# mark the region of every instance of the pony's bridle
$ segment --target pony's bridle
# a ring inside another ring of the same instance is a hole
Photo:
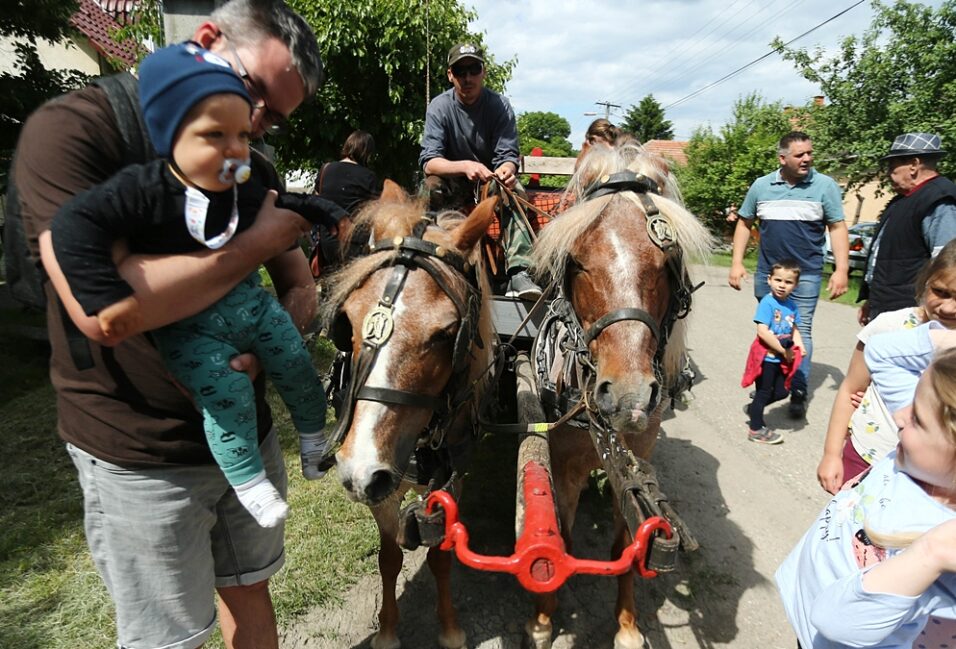
[[[388,266],[394,267],[377,305],[364,318],[362,326],[362,346],[352,359],[351,378],[333,438],[342,439],[350,426],[355,402],[361,400],[426,409],[434,413],[422,436],[425,442],[435,450],[443,443],[446,432],[456,413],[470,398],[470,386],[465,372],[473,346],[483,347],[478,326],[480,314],[481,294],[476,268],[457,252],[421,238],[432,221],[424,218],[416,224],[411,235],[377,242],[371,246],[370,253],[394,251],[398,254],[386,258],[381,265],[371,269],[366,277]],[[453,345],[451,378],[439,397],[392,388],[368,387],[366,383],[380,351],[387,342],[394,328],[393,309],[410,271],[416,269],[425,270],[455,305],[461,323]],[[463,300],[449,285],[440,266],[448,267],[465,279],[466,294]],[[350,327],[344,313],[340,313],[333,324],[333,338],[341,350],[345,347],[345,327]],[[352,334],[348,331],[349,342]]]
[[[649,328],[656,341],[656,348],[653,363],[655,375],[659,383],[663,384],[663,359],[668,340],[677,321],[687,316],[690,310],[693,292],[699,288],[691,286],[683,259],[683,252],[675,237],[671,224],[649,197],[648,193],[659,194],[660,190],[656,183],[646,176],[629,170],[601,177],[597,183],[588,188],[582,200],[587,201],[598,197],[626,191],[634,192],[640,201],[645,212],[647,233],[652,242],[664,252],[669,284],[671,291],[667,309],[660,323],[646,310],[635,307],[616,309],[600,317],[585,332],[571,309],[569,310],[573,320],[572,325],[583,331],[583,341],[585,348],[600,335],[611,324],[624,321],[639,321]],[[570,299],[570,286],[565,283],[565,296]]]

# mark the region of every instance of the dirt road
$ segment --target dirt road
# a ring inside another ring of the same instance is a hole
[[[773,572],[825,502],[825,494],[816,483],[815,472],[833,396],[848,363],[857,329],[854,309],[821,301],[814,322],[814,368],[811,380],[812,401],[806,422],[787,419],[785,404],[767,409],[768,425],[784,433],[785,444],[768,447],[746,441],[746,390],[739,387],[740,374],[755,331],[750,319],[755,306],[750,284],[740,293],[726,286],[726,268],[696,268],[696,275],[708,282],[696,295],[690,344],[700,374],[693,402],[666,417],[653,460],[666,493],[700,540],[702,549],[684,560],[679,572],[637,584],[641,626],[653,649],[732,647],[736,649],[792,649],[795,643],[775,590]],[[518,649],[531,602],[512,577],[480,573],[457,566],[453,577],[460,617],[472,649]],[[287,649],[366,648],[374,631],[380,597],[378,578],[365,580],[343,595],[342,607],[314,610],[283,633],[281,646]],[[555,649],[610,648],[615,628],[612,611],[616,589],[613,580],[575,576],[560,593],[560,608],[555,621]],[[407,555],[400,586],[401,636],[405,648],[437,647],[433,586],[422,551]],[[592,494],[584,503],[575,531],[575,555],[603,558],[608,546],[608,500]],[[474,544],[485,552],[505,554],[510,523],[484,521],[475,516]]]

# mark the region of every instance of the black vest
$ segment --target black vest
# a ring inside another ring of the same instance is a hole
[[[937,176],[908,196],[896,196],[887,206],[881,218],[881,224],[874,241],[874,248],[879,243],[871,281],[866,286],[870,320],[881,313],[916,305],[917,301],[914,291],[915,279],[925,263],[931,258],[931,251],[924,240],[921,224],[938,203],[945,201],[956,202],[956,184],[942,176]]]

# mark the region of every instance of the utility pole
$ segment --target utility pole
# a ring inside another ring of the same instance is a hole
[[[609,119],[610,116],[611,108],[621,108],[621,106],[616,104],[611,103],[608,101],[597,101],[595,105],[600,105],[605,107],[605,119]]]

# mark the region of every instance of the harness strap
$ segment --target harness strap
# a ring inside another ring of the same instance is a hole
[[[586,409],[586,404],[583,399],[575,404],[571,409],[560,418],[554,422],[536,422],[525,424],[518,423],[512,424],[494,424],[479,418],[479,423],[482,429],[493,434],[507,434],[548,433],[562,426]]]
[[[584,201],[623,191],[630,191],[640,194],[649,193],[659,193],[659,187],[653,180],[642,174],[641,175],[629,170],[602,176],[597,184],[593,185],[587,190],[582,198]]]
[[[638,321],[644,323],[651,331],[657,341],[661,340],[659,327],[657,323],[651,315],[646,310],[635,308],[622,308],[610,312],[597,320],[589,329],[586,333],[584,341],[585,345],[589,345],[603,330],[612,324],[623,321]]]
[[[389,388],[362,386],[355,396],[355,400],[360,400],[422,408],[437,411],[444,410],[445,404],[441,398]]]
[[[467,275],[471,266],[461,255],[454,251],[429,241],[413,237],[395,237],[397,238],[377,241],[370,246],[370,253],[396,249],[405,252],[413,252],[436,257],[443,261],[463,275]]]

